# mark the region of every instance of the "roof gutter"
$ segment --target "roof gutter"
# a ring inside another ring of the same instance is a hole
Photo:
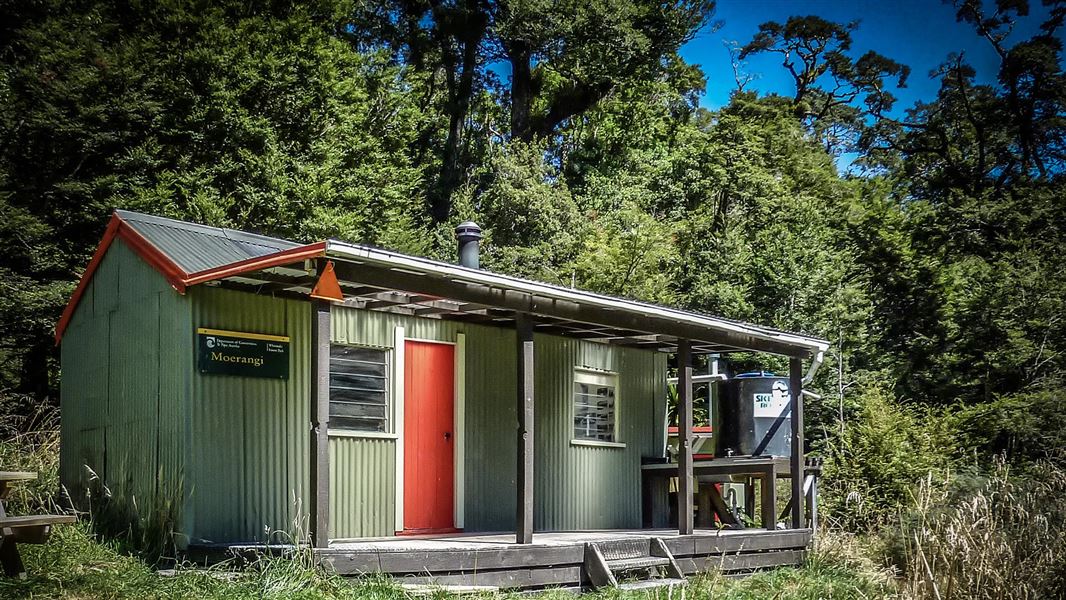
[[[820,367],[824,361],[824,354],[825,350],[820,350],[814,354],[810,367],[806,375],[802,379],[802,385],[805,386],[811,383]]]

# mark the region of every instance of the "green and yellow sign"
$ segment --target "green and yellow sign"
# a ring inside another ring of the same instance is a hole
[[[254,333],[239,332],[202,328],[197,328],[199,373],[282,379],[288,379],[289,353],[289,337]]]

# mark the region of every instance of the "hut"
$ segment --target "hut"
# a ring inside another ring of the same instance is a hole
[[[694,530],[691,446],[692,356],[699,353],[764,352],[790,357],[792,457],[770,459],[769,478],[804,472],[801,388],[805,360],[815,369],[828,343],[808,336],[493,273],[477,268],[478,228],[469,222],[457,229],[462,264],[450,264],[335,240],[307,244],[120,210],[113,216],[55,331],[61,350],[61,482],[80,503],[97,496],[142,523],[157,523],[174,532],[177,547],[189,550],[294,541],[308,543],[322,560],[343,573],[382,571],[436,581],[519,587],[612,583],[622,561],[667,559],[674,575],[723,566],[722,556],[736,556],[737,571],[797,561],[812,535],[801,501],[785,531],[772,519],[762,528]],[[677,462],[665,463],[668,359],[672,354],[678,363],[682,442]],[[668,529],[668,516],[653,474],[677,477],[676,527]],[[791,507],[804,497],[803,477],[793,477]],[[773,495],[763,513],[778,509]]]

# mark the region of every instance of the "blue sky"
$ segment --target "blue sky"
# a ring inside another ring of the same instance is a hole
[[[728,52],[723,42],[736,41],[742,45],[754,37],[760,23],[773,20],[783,22],[791,15],[814,14],[835,22],[861,21],[858,30],[853,33],[852,56],[857,57],[868,50],[874,50],[912,68],[907,87],[894,93],[899,99],[896,111],[912,106],[915,100],[928,100],[935,97],[939,84],[928,75],[953,52],[964,52],[967,60],[977,69],[979,81],[990,82],[995,78],[998,60],[989,43],[975,34],[969,25],[955,22],[954,7],[936,0],[817,0],[804,2],[783,0],[719,0],[714,19],[723,25],[716,32],[706,28],[684,47],[681,53],[687,62],[701,65],[707,77],[707,93],[701,101],[706,108],[716,109],[726,104],[735,85]],[[747,70],[760,76],[748,88],[764,93],[773,92],[791,95],[794,91],[791,77],[781,65],[780,55],[766,54],[748,58]],[[1019,23],[1012,40],[1025,39],[1037,31],[1047,12],[1039,0],[1031,0],[1031,15]]]

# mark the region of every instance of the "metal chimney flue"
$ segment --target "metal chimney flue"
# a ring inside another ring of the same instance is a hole
[[[460,265],[468,268],[479,269],[479,251],[480,241],[483,237],[481,228],[475,223],[471,221],[466,221],[459,224],[455,230],[455,235],[458,242],[459,262]]]

